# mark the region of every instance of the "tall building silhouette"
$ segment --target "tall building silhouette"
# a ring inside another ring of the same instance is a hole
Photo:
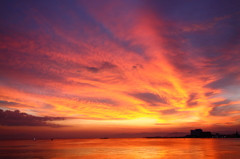
[[[211,132],[203,132],[202,129],[196,129],[194,130],[190,130],[191,136],[192,137],[206,137],[207,138],[212,137],[212,136]]]
[[[203,131],[201,130],[203,129],[196,129],[194,130],[190,130],[192,138],[193,137],[200,137],[201,136]]]

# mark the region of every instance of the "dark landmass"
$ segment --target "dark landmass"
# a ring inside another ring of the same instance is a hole
[[[236,132],[237,133],[231,134],[218,134],[220,133],[213,134],[210,132],[203,132],[202,129],[196,129],[194,130],[190,130],[190,135],[183,136],[169,137],[155,136],[143,137],[146,138],[240,138],[240,134],[239,136],[237,129]]]

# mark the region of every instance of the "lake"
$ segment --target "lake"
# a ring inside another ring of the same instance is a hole
[[[201,139],[183,138],[153,138],[149,139],[143,138],[126,138],[124,139],[54,139],[53,141],[49,140],[4,140],[0,141],[0,159],[25,159],[29,158],[52,159],[63,159],[70,158],[74,159],[78,158],[85,159],[152,159],[158,158],[169,159],[207,159],[205,158],[214,159],[240,159],[240,138],[205,138]]]

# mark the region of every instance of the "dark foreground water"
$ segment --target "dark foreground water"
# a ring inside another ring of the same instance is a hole
[[[142,158],[149,159],[161,158],[166,159],[207,159],[205,158],[214,159],[240,159],[240,139],[229,139],[225,138],[221,139],[189,139],[177,138],[160,139],[162,138],[152,139],[139,138],[135,139],[56,139],[52,141],[50,140],[24,140],[0,141],[0,159],[18,159],[20,158],[25,159],[29,158],[56,159],[66,158],[97,159],[138,159]]]

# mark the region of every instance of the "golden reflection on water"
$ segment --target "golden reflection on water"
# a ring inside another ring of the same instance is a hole
[[[240,153],[239,151],[240,147],[240,139],[199,139],[169,138],[161,139],[163,138],[151,139],[139,138],[137,139],[73,139],[45,140],[41,140],[33,141],[29,140],[7,141],[0,141],[0,158],[40,158],[61,159],[70,158],[93,159],[95,158],[100,159],[137,159],[141,158],[148,159],[154,159],[158,158],[167,159],[206,159],[204,158],[213,159],[227,159],[225,158],[234,159],[240,159]]]

